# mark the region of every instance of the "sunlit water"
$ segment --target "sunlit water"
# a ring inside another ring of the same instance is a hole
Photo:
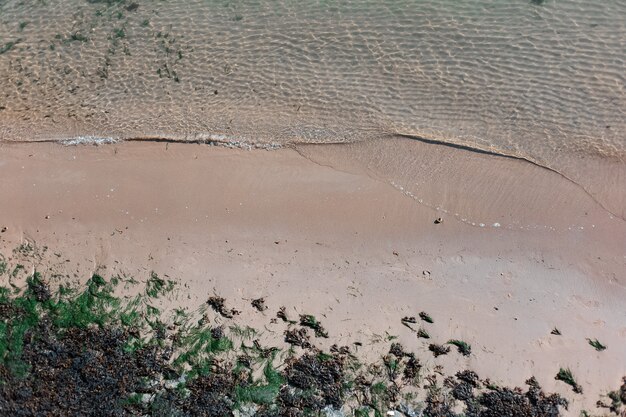
[[[578,0],[447,0],[383,2],[373,1],[254,1],[38,0],[0,1],[0,140],[72,140],[91,137],[104,142],[123,138],[160,137],[179,139],[221,139],[245,144],[268,143],[275,145],[297,142],[355,142],[402,133],[522,157],[564,174],[619,212],[623,199],[612,201],[610,196],[625,186],[626,128],[626,2],[615,0],[597,2]]]

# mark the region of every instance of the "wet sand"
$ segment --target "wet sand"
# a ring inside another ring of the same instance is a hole
[[[265,297],[270,313],[285,305],[289,314],[310,313],[322,319],[334,342],[363,342],[361,355],[377,355],[378,342],[387,334],[394,335],[429,366],[442,365],[447,373],[469,368],[501,385],[521,385],[533,374],[546,391],[560,393],[571,402],[569,413],[576,416],[581,408],[594,411],[600,395],[618,386],[626,371],[626,327],[624,323],[626,227],[624,221],[607,213],[586,194],[557,175],[528,164],[464,152],[463,161],[448,150],[436,179],[420,190],[423,201],[442,199],[467,211],[479,210],[502,227],[481,227],[417,201],[405,185],[393,184],[369,161],[345,162],[338,147],[331,154],[312,147],[271,151],[248,151],[187,144],[127,143],[104,146],[65,147],[54,144],[3,144],[0,150],[0,226],[8,229],[0,235],[0,246],[5,255],[25,240],[50,248],[36,267],[41,273],[63,271],[72,279],[85,281],[92,272],[129,274],[143,281],[152,269],[181,283],[181,298],[173,304],[196,307],[217,293],[244,312],[236,319],[252,326],[261,320],[247,309],[252,298]],[[449,355],[434,359],[421,339],[400,323],[400,317],[417,315],[424,310],[436,320],[430,335],[435,343],[459,338],[473,344],[472,356]],[[461,179],[483,181],[491,163],[507,174],[479,193],[467,188]],[[585,393],[576,395],[566,385],[553,379],[560,367],[570,367]],[[585,338],[599,339],[609,349],[596,353]],[[513,219],[522,218],[521,226],[515,227],[495,217],[507,214]],[[266,337],[282,338],[282,333],[269,325]],[[562,336],[549,334],[557,326]]]

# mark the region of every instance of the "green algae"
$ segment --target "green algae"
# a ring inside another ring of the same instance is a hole
[[[461,340],[458,340],[454,339],[447,342],[450,344],[456,346],[459,353],[460,353],[464,356],[470,356],[471,352],[471,345]]]
[[[8,370],[8,380],[5,372],[0,373],[0,389],[10,389],[21,384],[36,384],[36,379],[49,374],[32,366],[32,360],[50,351],[47,346],[62,345],[60,352],[69,351],[89,367],[79,368],[51,362],[53,374],[60,372],[70,375],[94,368],[99,372],[87,388],[78,388],[85,407],[98,403],[92,391],[101,389],[116,398],[110,406],[131,415],[229,415],[236,409],[249,410],[252,403],[260,416],[283,415],[300,410],[293,416],[324,415],[326,408],[352,410],[354,415],[382,416],[402,400],[415,402],[410,393],[401,393],[406,386],[416,391],[422,385],[421,366],[414,353],[407,352],[399,343],[394,343],[380,364],[362,365],[352,356],[348,347],[333,346],[328,353],[311,345],[298,354],[278,348],[260,346],[258,330],[230,321],[218,326],[206,316],[214,307],[217,320],[233,320],[233,315],[224,317],[224,300],[215,296],[214,305],[204,304],[197,311],[189,312],[179,308],[170,313],[163,309],[159,299],[174,292],[175,283],[151,273],[139,295],[128,297],[117,295],[122,286],[140,285],[137,281],[115,277],[108,280],[95,273],[83,286],[61,285],[53,292],[38,272],[27,278],[24,289],[0,288],[0,369]],[[434,411],[444,388],[432,381],[426,404]],[[313,315],[301,315],[299,325],[327,333]],[[60,379],[43,384],[52,388],[48,395],[58,400],[53,404],[64,404],[65,397],[55,397]],[[117,379],[124,389],[120,391],[101,384]],[[466,382],[460,380],[451,384],[457,386]],[[547,404],[559,404],[556,397]],[[509,391],[493,395],[512,395]],[[73,396],[73,388],[65,392]],[[35,401],[47,401],[40,396]]]

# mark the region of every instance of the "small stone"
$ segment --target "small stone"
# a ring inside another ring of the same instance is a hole
[[[2,227],[2,230],[1,228],[0,232],[3,233],[7,231],[7,227]]]
[[[443,223],[443,219],[441,217],[437,218],[434,222],[435,224],[439,224]]]
[[[51,216],[47,215],[46,214],[45,219],[50,219],[50,217]]]

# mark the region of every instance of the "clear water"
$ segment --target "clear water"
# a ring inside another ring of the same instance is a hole
[[[624,199],[611,200],[611,195],[626,187],[626,93],[626,2],[618,0],[593,1],[573,0],[445,0],[381,2],[375,1],[325,1],[89,0],[0,0],[0,140],[64,140],[78,137],[123,138],[165,137],[180,140],[216,138],[248,143],[320,143],[353,142],[406,134],[525,158],[564,174],[619,212]]]

